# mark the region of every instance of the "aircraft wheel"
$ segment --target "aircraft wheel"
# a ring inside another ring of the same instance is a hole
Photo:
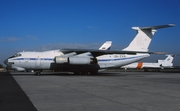
[[[39,75],[40,77],[41,73],[40,71],[36,71],[35,73],[38,77]]]
[[[75,75],[79,75],[81,73],[79,72],[74,72]]]
[[[81,72],[82,75],[86,75],[88,73],[84,71]]]
[[[95,75],[99,72],[97,71],[91,71],[90,73],[91,75]]]

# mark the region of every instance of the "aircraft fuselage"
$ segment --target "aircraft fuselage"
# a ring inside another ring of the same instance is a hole
[[[55,62],[55,58],[58,56],[64,56],[64,54],[62,52],[58,51],[50,51],[48,52],[22,52],[15,54],[17,55],[6,60],[6,62],[11,69],[14,69],[18,71],[31,70],[31,69],[36,70],[51,70],[70,71],[74,72],[79,71],[84,71],[88,72],[92,71],[96,71],[100,69],[102,69],[114,67],[118,67],[134,62],[142,59],[151,55],[147,54],[138,54],[134,55],[124,54],[109,54],[96,57],[97,62],[92,63],[92,64],[87,62],[87,63],[80,64],[79,62],[71,64],[70,62],[66,63],[57,63]],[[71,59],[67,60],[70,61],[70,60]],[[90,58],[92,57],[87,57]],[[70,56],[69,58],[71,58]],[[82,58],[81,56],[80,58]]]

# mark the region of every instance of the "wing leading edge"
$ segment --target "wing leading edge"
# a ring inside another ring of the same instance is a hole
[[[100,56],[106,54],[129,54],[134,55],[138,53],[154,54],[165,54],[165,52],[148,52],[134,51],[125,51],[111,50],[100,50],[86,49],[61,49],[60,51],[65,54],[71,53],[74,52],[77,54],[81,54],[84,53],[89,52],[95,57]]]

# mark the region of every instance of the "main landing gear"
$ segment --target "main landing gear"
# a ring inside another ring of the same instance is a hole
[[[41,75],[41,71],[35,71],[35,75],[40,76]]]
[[[75,71],[74,74],[77,75],[86,75],[91,74],[89,75],[94,75],[98,73],[98,71],[88,71],[90,72],[82,71]]]

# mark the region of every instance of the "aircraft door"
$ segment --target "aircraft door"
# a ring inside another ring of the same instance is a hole
[[[35,65],[36,67],[40,67],[41,65],[41,58],[40,60],[39,55],[36,60]]]
[[[21,60],[18,60],[18,62],[13,63],[18,66],[22,67]]]
[[[29,58],[24,58],[24,59],[21,64],[23,66],[21,67],[29,68],[30,66],[29,62]]]

